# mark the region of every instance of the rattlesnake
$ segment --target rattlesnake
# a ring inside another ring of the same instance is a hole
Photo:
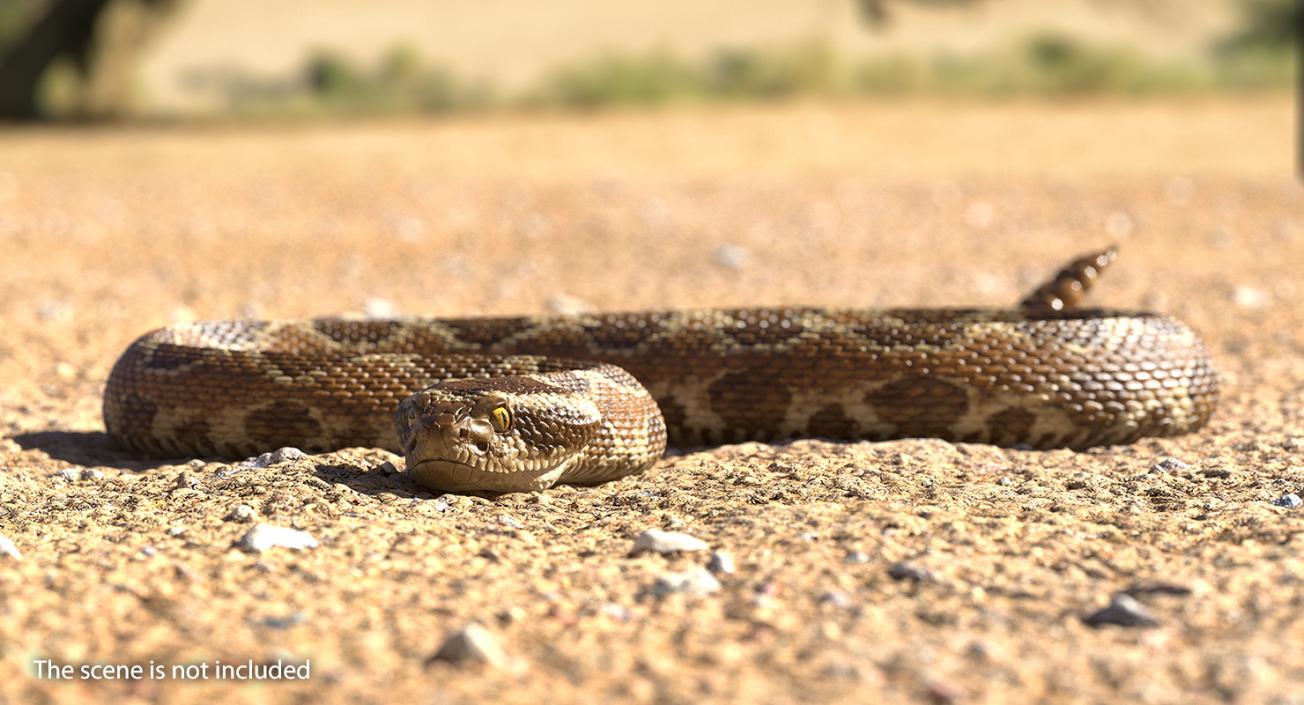
[[[812,436],[840,439],[880,439],[920,436],[1012,446],[1078,448],[1188,432],[1207,422],[1218,400],[1218,377],[1202,341],[1175,319],[1147,312],[1074,308],[1113,256],[1112,249],[1074,260],[1015,309],[919,309],[757,308],[422,320],[227,321],[195,323],[156,330],[133,342],[112,369],[103,400],[106,429],[121,444],[149,455],[242,457],[286,445],[319,451],[369,445],[404,453],[413,479],[437,489],[507,491],[542,489],[556,482],[595,483],[642,471],[660,457],[667,443],[693,445]]]

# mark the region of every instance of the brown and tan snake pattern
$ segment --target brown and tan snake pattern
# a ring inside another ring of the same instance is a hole
[[[108,431],[120,444],[151,455],[243,457],[287,445],[315,452],[360,445],[404,452],[413,479],[435,489],[504,491],[540,489],[558,482],[596,483],[640,471],[658,459],[667,443],[693,445],[812,436],[842,439],[884,439],[921,436],[1014,446],[1079,448],[1192,431],[1207,422],[1217,403],[1218,378],[1202,341],[1181,322],[1153,313],[1074,308],[1113,255],[1111,250],[1077,259],[1015,309],[911,309],[757,308],[426,320],[207,321],[153,331],[134,342],[117,362],[106,387],[103,413]]]

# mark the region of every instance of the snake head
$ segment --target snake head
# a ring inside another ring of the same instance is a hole
[[[593,402],[526,375],[485,380],[456,380],[439,383],[407,398],[399,406],[396,419],[398,436],[405,456],[408,472],[415,481],[433,490],[506,492],[543,490],[555,484],[567,468],[582,460],[585,450],[598,431],[602,416]]]

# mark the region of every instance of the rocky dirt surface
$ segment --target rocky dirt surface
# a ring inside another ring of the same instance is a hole
[[[1304,703],[1304,562],[1300,561],[1304,483],[1304,323],[1297,263],[1304,262],[1304,199],[1291,171],[1291,104],[1287,100],[1171,105],[805,107],[466,123],[0,132],[0,703],[144,702],[993,702]],[[139,459],[109,446],[99,416],[99,394],[114,358],[137,334],[172,321],[243,316],[292,317],[343,312],[438,315],[741,304],[1008,305],[1068,257],[1116,241],[1123,252],[1093,300],[1171,312],[1205,335],[1225,377],[1225,400],[1208,430],[1195,435],[1082,452],[1036,452],[923,440],[852,444],[812,440],[677,451],[642,476],[593,487],[494,497],[432,495],[405,478],[400,457],[369,449],[231,462]],[[307,681],[217,680],[217,663],[310,664]],[[137,679],[105,680],[82,665],[142,666]],[[72,666],[72,677],[53,681],[35,662]],[[647,536],[634,556],[635,541],[650,528],[693,536]]]

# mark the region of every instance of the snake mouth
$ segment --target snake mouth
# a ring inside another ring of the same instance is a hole
[[[432,490],[446,492],[482,491],[503,493],[536,491],[546,489],[554,485],[564,469],[564,466],[535,470],[489,471],[461,462],[442,458],[424,460],[409,464],[407,472],[415,482]]]

